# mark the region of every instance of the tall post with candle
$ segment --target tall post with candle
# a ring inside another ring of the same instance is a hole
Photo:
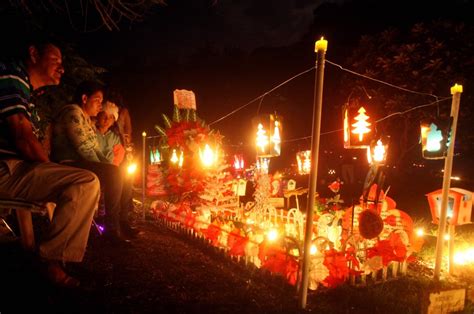
[[[319,155],[320,132],[322,108],[323,85],[324,75],[325,54],[326,54],[328,42],[322,37],[320,40],[316,41],[315,50],[317,57],[315,84],[313,111],[311,158],[311,169],[309,181],[309,188],[308,203],[306,211],[306,219],[303,262],[302,279],[300,289],[300,300],[299,304],[302,309],[306,308],[307,298],[309,266],[311,262],[310,257],[310,249],[312,238],[313,213],[314,209],[317,178],[318,161]]]
[[[142,132],[142,167],[141,165],[142,173],[142,219],[145,220],[145,194],[146,186],[145,184],[146,176],[146,133],[146,131]]]
[[[451,94],[453,95],[451,109],[452,124],[451,131],[451,138],[449,143],[447,155],[445,159],[442,193],[442,198],[441,205],[437,240],[436,245],[434,276],[434,280],[438,281],[440,277],[440,273],[443,255],[444,237],[446,230],[447,211],[448,203],[448,196],[449,192],[452,169],[454,150],[455,139],[461,94],[463,90],[462,85],[455,84],[451,89]]]

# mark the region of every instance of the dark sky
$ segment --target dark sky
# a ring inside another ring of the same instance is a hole
[[[193,0],[168,0],[166,6],[156,6],[142,22],[120,24],[121,31],[100,30],[84,33],[74,30],[82,27],[74,18],[72,27],[65,15],[55,17],[45,16],[42,23],[77,45],[79,53],[92,63],[109,70],[104,79],[120,88],[131,111],[137,140],[143,129],[153,135],[153,125],[162,123],[160,113],[171,113],[173,89],[191,89],[196,93],[198,113],[206,122],[212,122],[267,91],[294,75],[312,67],[315,62],[314,41],[323,35],[329,42],[327,56],[329,60],[342,64],[356,45],[361,35],[379,32],[391,26],[404,27],[414,22],[444,17],[466,20],[472,12],[472,1],[387,1],[357,0],[352,1],[266,0],[219,0],[215,1]],[[289,139],[310,135],[314,87],[314,71],[296,79],[265,97],[261,103],[261,114],[276,111],[284,117],[285,138]],[[336,108],[343,103],[344,87],[340,85],[340,72],[327,66],[325,75],[323,132],[339,128],[340,113]],[[222,132],[230,144],[251,144],[250,122],[259,105],[259,100],[214,126]],[[309,149],[309,141],[298,141],[288,145],[291,150]],[[325,139],[322,144],[331,147],[330,142],[337,140],[337,135]]]
[[[315,61],[314,41],[323,34],[329,41],[327,59],[343,64],[362,34],[372,34],[391,27],[406,27],[416,22],[448,17],[460,20],[465,19],[467,10],[460,10],[455,1],[442,1],[436,4],[426,1],[289,1],[262,0],[216,1],[184,1],[169,1],[167,6],[157,7],[144,22],[122,27],[120,32],[99,32],[81,35],[79,49],[89,60],[110,69],[109,80],[122,88],[134,117],[136,130],[146,130],[151,134],[154,123],[162,124],[160,113],[170,113],[172,109],[172,91],[177,88],[192,89],[196,94],[199,115],[208,122],[212,122],[253,99],[294,75],[313,66]],[[285,122],[285,138],[289,139],[310,135],[314,87],[314,71],[289,83],[265,97],[262,102],[260,112],[264,113],[276,111],[284,116]],[[339,107],[347,96],[340,85],[340,71],[327,67],[325,78],[325,105],[322,131],[339,129],[340,117]],[[257,112],[259,100],[214,126],[223,132],[230,144],[248,144],[252,142],[251,119]],[[287,145],[288,151],[310,148],[310,141],[297,141]],[[336,146],[331,143],[338,140],[338,133],[324,138],[322,144],[329,148]],[[458,5],[463,6],[465,1],[460,1]]]

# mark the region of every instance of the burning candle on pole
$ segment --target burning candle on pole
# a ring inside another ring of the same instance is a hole
[[[306,306],[309,277],[310,254],[312,238],[312,227],[316,188],[319,151],[322,104],[325,58],[328,42],[323,37],[316,42],[315,48],[317,55],[317,60],[314,97],[313,116],[311,156],[311,169],[309,181],[309,190],[308,203],[306,211],[306,218],[303,265],[302,274],[302,280],[300,288],[300,299],[299,305],[303,310]]]

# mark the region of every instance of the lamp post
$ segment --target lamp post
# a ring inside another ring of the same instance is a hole
[[[145,220],[145,190],[146,188],[145,183],[146,177],[145,179],[146,173],[146,135],[147,135],[145,131],[143,131],[142,134],[142,219]]]
[[[302,280],[300,288],[300,294],[299,305],[303,310],[306,306],[307,298],[309,266],[311,261],[310,256],[310,250],[312,239],[312,230],[313,216],[317,178],[318,161],[319,153],[320,132],[322,108],[323,85],[324,75],[325,54],[326,54],[328,42],[322,37],[320,40],[316,41],[315,50],[317,54],[317,61],[314,98],[313,111],[312,134],[311,159],[311,169],[309,181],[309,199],[306,211],[306,218],[303,265],[302,272]]]
[[[451,137],[446,158],[445,159],[442,193],[441,210],[440,208],[438,235],[436,245],[434,276],[434,280],[438,281],[439,280],[443,254],[443,240],[446,229],[447,212],[448,202],[448,196],[450,185],[451,176],[453,160],[454,148],[457,124],[460,101],[461,94],[463,90],[462,85],[455,84],[451,89],[451,94],[453,95],[451,108],[452,126]]]

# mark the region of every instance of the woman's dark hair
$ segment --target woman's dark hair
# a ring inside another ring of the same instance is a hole
[[[93,94],[99,91],[104,91],[104,86],[98,82],[94,81],[83,81],[77,86],[75,94],[73,98],[73,100],[75,103],[80,105],[82,102],[82,96],[85,95],[89,97]]]
[[[109,101],[114,103],[120,108],[124,107],[124,100],[122,95],[119,91],[118,89],[113,86],[109,86],[107,90],[107,94],[105,98]]]

